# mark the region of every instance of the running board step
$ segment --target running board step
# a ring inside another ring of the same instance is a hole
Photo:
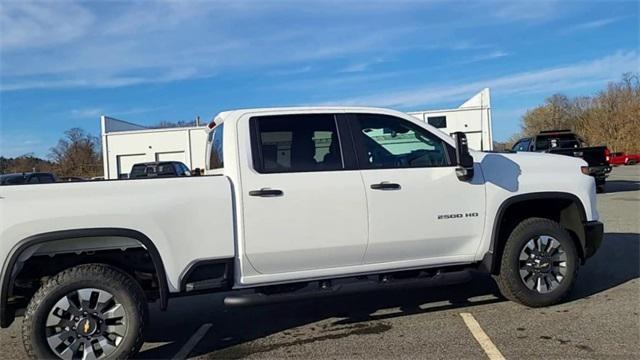
[[[460,271],[439,273],[433,276],[404,279],[398,279],[385,275],[380,275],[373,279],[370,276],[360,280],[332,285],[330,280],[324,280],[313,282],[316,286],[310,285],[300,290],[290,292],[268,293],[258,292],[246,294],[232,295],[225,297],[224,302],[226,306],[240,307],[262,305],[266,304],[322,298],[340,295],[346,295],[370,291],[404,289],[416,287],[439,286],[455,284],[461,283],[470,280],[471,276],[469,271],[464,270]]]

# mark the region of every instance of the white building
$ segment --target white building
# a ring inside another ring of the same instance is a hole
[[[126,177],[135,163],[159,161],[181,161],[191,169],[199,168],[205,169],[206,133],[203,126],[153,129],[101,115],[101,125],[104,175],[105,179],[116,179]],[[491,123],[490,90],[486,88],[468,100],[458,108],[453,109],[412,112],[410,114],[438,128],[449,135],[457,131],[462,131],[467,134],[469,147],[476,150],[493,150]]]
[[[485,88],[465,102],[459,107],[455,109],[433,110],[414,112],[408,113],[438,128],[449,135],[457,131],[461,131],[467,134],[469,148],[481,151],[489,151],[493,150],[493,142],[491,116],[490,93],[489,88]]]
[[[124,121],[101,115],[102,148],[104,172],[105,179],[115,179],[126,177],[135,163],[159,161],[181,161],[191,169],[199,168],[204,169],[204,160],[207,135],[203,127],[184,127],[151,129]]]

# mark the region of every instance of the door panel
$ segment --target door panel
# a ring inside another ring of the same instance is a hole
[[[466,182],[458,180],[452,161],[454,154],[453,147],[418,124],[392,116],[372,114],[350,114],[348,116],[367,196],[369,225],[369,243],[365,256],[365,263],[371,263],[474,255],[482,235],[485,212],[485,193],[482,181]],[[482,177],[481,171],[476,171],[476,181]]]
[[[453,167],[431,168],[362,170],[369,207],[369,244],[365,258],[365,263],[371,263],[467,255],[475,254],[484,227],[484,185],[458,181]],[[382,181],[400,185],[400,190],[374,190],[369,185],[382,183]]]
[[[341,151],[341,146],[334,116],[327,115],[298,115],[251,118],[252,150],[254,171],[245,171],[242,175],[245,254],[255,270],[263,274],[272,274],[361,264],[367,242],[367,206],[361,175],[357,169],[349,170]]]

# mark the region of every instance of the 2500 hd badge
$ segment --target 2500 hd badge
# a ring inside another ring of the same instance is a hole
[[[476,212],[470,212],[472,213],[468,213],[462,214],[463,213],[451,214],[446,214],[438,215],[437,219],[439,220],[444,219],[451,219],[464,218],[473,217],[477,217],[480,215]]]

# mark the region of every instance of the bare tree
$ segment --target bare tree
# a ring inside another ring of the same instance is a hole
[[[561,94],[554,95],[547,99],[544,104],[526,112],[522,119],[522,135],[531,136],[542,130],[561,129],[569,129],[574,131],[586,140],[590,145],[607,145],[612,151],[624,151],[632,153],[640,152],[640,82],[637,75],[631,74],[624,74],[621,81],[609,83],[606,89],[598,93],[594,96],[571,98]]]
[[[50,157],[56,165],[56,174],[59,176],[74,176],[89,177],[102,175],[102,160],[98,138],[87,133],[83,130],[79,128],[73,128],[64,132],[64,137],[58,141],[58,144],[50,150]]]

